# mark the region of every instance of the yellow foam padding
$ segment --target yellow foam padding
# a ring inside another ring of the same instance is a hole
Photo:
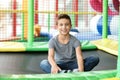
[[[19,51],[25,51],[25,48],[23,44],[18,42],[0,42],[0,52],[11,52],[11,51],[13,52],[16,51],[14,52]]]
[[[105,79],[101,79],[104,80],[120,80],[120,78],[107,78]]]
[[[118,41],[113,40],[109,39],[99,39],[101,40],[92,41],[90,42],[97,46],[98,49],[105,51],[109,53],[117,56],[118,54]]]

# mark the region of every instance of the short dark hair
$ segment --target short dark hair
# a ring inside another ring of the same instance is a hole
[[[61,19],[68,19],[70,22],[71,25],[71,19],[69,15],[67,14],[60,14],[57,19],[57,21]],[[58,24],[58,22],[55,23]]]

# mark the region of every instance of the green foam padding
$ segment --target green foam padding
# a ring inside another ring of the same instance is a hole
[[[24,42],[24,44],[26,47],[26,51],[48,51],[48,42],[34,42],[32,47],[28,47],[26,42],[25,44]],[[82,50],[86,50],[97,49],[97,47],[93,44],[89,42],[91,41],[83,41],[82,43],[81,41],[81,46]]]
[[[118,70],[107,70],[105,71],[95,71],[85,72],[67,73],[53,74],[18,74],[8,75],[10,74],[6,75],[0,75],[0,80],[99,80],[107,78],[111,78],[116,77],[117,71]]]

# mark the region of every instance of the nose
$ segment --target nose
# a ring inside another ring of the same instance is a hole
[[[66,29],[66,25],[63,25],[63,28]]]

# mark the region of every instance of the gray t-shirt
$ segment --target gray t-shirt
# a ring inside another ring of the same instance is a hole
[[[65,62],[73,61],[76,60],[76,56],[75,49],[76,48],[79,46],[80,46],[80,41],[76,38],[74,36],[70,35],[70,39],[68,43],[66,44],[61,44],[58,40],[58,35],[54,37],[49,40],[49,48],[54,48],[55,52],[55,61],[58,63],[62,61]]]

